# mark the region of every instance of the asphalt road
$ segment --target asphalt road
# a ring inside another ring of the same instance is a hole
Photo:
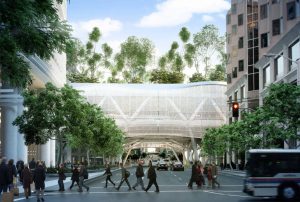
[[[137,187],[137,190],[127,191],[128,188],[125,182],[118,192],[110,183],[108,188],[104,188],[105,183],[103,178],[89,184],[90,188],[89,192],[78,193],[76,185],[72,190],[66,190],[65,192],[61,193],[57,191],[46,192],[45,197],[45,201],[54,202],[61,202],[59,201],[68,202],[93,202],[97,201],[112,202],[192,202],[196,201],[207,202],[222,202],[226,201],[235,202],[262,202],[260,201],[269,202],[274,201],[274,199],[267,199],[255,198],[248,196],[242,192],[243,179],[241,177],[228,175],[220,175],[218,179],[221,184],[221,187],[217,189],[208,189],[210,188],[197,189],[195,184],[193,190],[189,190],[187,186],[191,173],[190,169],[183,172],[181,171],[172,172],[174,171],[157,171],[158,178],[157,179],[160,189],[160,193],[154,193],[155,189],[154,184],[147,193],[140,188],[142,187]],[[137,181],[134,174],[135,168],[130,168],[131,175],[129,179],[131,186]],[[14,201],[26,201],[31,202],[36,201],[36,197],[34,195],[27,200],[21,195],[20,197],[15,199]],[[119,172],[113,174],[112,179],[118,186],[121,176],[120,172]],[[144,182],[145,186],[149,183],[145,177]],[[69,188],[69,183],[65,184],[65,188]],[[144,170],[146,173],[147,169],[145,166]]]

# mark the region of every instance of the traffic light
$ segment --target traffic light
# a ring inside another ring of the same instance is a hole
[[[232,117],[237,117],[235,118],[239,117],[239,103],[237,102],[233,102],[232,105]]]

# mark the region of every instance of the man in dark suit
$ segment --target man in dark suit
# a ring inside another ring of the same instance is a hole
[[[0,194],[1,194],[3,190],[3,192],[7,192],[9,181],[9,172],[8,167],[6,163],[6,159],[7,158],[3,157],[0,165]]]
[[[193,185],[193,182],[197,182],[198,178],[197,166],[197,162],[195,162],[192,167],[192,173],[188,186],[189,189],[192,189]]]
[[[146,192],[150,189],[153,184],[155,185],[156,189],[155,193],[156,192],[159,192],[159,188],[156,180],[157,176],[155,170],[156,169],[152,166],[152,162],[150,160],[149,165],[148,176],[149,182],[147,188],[145,190]]]

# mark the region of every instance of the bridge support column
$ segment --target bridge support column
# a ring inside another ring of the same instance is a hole
[[[175,156],[178,162],[179,161],[180,161],[177,154],[173,148],[171,147],[170,147]]]
[[[192,145],[193,149],[193,157],[194,155],[193,161],[199,161],[199,158],[197,150],[197,145],[195,139],[196,138],[191,138]]]
[[[130,153],[132,149],[129,149],[125,158],[123,162],[123,166],[125,166],[127,160]]]
[[[183,161],[185,162],[182,162],[186,165],[190,165],[190,163],[188,159],[188,151],[189,150],[185,149],[183,151]]]

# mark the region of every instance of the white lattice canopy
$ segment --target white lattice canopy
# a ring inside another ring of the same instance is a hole
[[[106,114],[115,119],[117,124],[123,129],[126,134],[127,140],[138,147],[149,147],[154,144],[169,143],[175,146],[190,141],[190,138],[201,138],[206,128],[217,127],[226,123],[226,84],[223,82],[198,82],[200,83],[180,84],[71,84],[75,89],[80,90],[90,103],[96,104],[101,107]]]

